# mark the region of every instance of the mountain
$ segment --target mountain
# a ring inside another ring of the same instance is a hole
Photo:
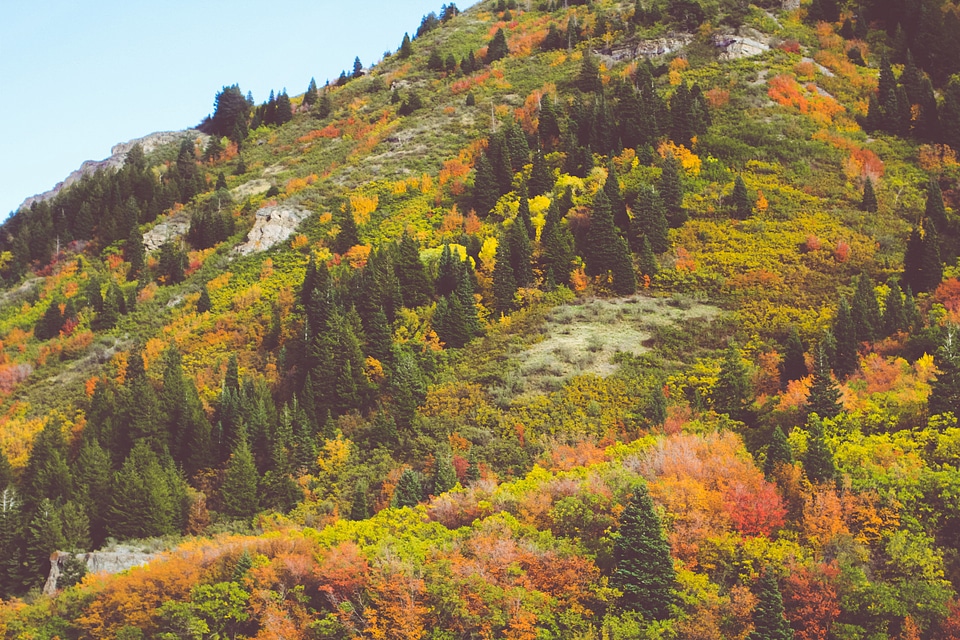
[[[256,104],[238,86],[223,87],[196,135],[153,149],[134,144],[119,167],[107,167],[14,214],[0,232],[0,488],[0,625],[6,637],[63,638],[881,638],[955,638],[960,628],[960,470],[958,317],[960,63],[951,44],[960,30],[957,5],[939,0],[785,3],[730,0],[485,2],[462,12],[447,4],[374,67],[357,64],[333,83]],[[148,562],[119,575],[94,572]]]

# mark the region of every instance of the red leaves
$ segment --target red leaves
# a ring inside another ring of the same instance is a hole
[[[783,584],[785,612],[795,633],[796,640],[827,640],[833,621],[840,615],[839,598],[835,584],[840,571],[835,564],[822,564],[812,569],[797,566],[786,579]]]

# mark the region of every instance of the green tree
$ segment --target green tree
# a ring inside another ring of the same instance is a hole
[[[626,204],[621,194],[618,176],[612,159],[608,163],[608,174],[603,189],[606,196],[610,203],[614,221],[621,233],[625,237],[629,237],[631,232],[631,222],[627,210]]]
[[[892,277],[888,283],[888,293],[885,299],[883,315],[881,321],[881,335],[885,337],[893,335],[900,331],[906,331],[909,326],[906,315],[904,304],[904,296],[898,281]]]
[[[875,213],[878,209],[878,203],[874,188],[873,181],[868,177],[865,182],[863,195],[860,207],[862,211]]]
[[[792,452],[787,439],[781,427],[777,424],[772,434],[771,439],[766,451],[766,457],[764,463],[764,473],[768,476],[772,475],[780,465],[793,463],[793,459]]]
[[[428,303],[433,288],[421,259],[418,244],[408,233],[404,233],[398,247],[395,264],[395,270],[399,283],[404,306],[414,308]]]
[[[59,335],[61,329],[64,323],[65,319],[61,310],[61,305],[60,300],[53,298],[44,313],[37,322],[34,327],[34,336],[39,340],[47,340]]]
[[[908,241],[904,258],[904,270],[903,281],[913,292],[928,292],[934,290],[939,284],[942,279],[942,265],[941,261],[938,235],[934,224],[927,222],[921,226],[914,228]]]
[[[806,451],[803,457],[803,465],[809,480],[814,484],[831,482],[836,478],[837,470],[833,454],[826,442],[822,421],[818,415],[811,413],[807,420],[807,427],[809,434]]]
[[[317,101],[319,92],[315,79],[312,77],[303,98],[303,104],[311,108]]]
[[[530,197],[534,197],[548,193],[552,190],[555,183],[555,180],[546,162],[542,148],[538,148],[534,154],[531,175],[527,185]]]
[[[784,609],[782,597],[775,575],[769,567],[764,567],[752,588],[753,593],[757,600],[756,606],[753,612],[754,628],[747,640],[793,640],[794,634],[784,614]],[[825,0],[813,0],[817,3]]]
[[[751,202],[744,182],[741,176],[738,175],[735,180],[734,186],[731,198],[731,204],[733,216],[737,219],[741,220],[745,220],[750,217],[753,207]]]
[[[601,189],[594,197],[589,229],[584,242],[584,256],[587,274],[593,277],[603,275],[614,270],[618,261],[617,253],[621,248],[620,237],[613,220],[609,201]]]
[[[620,603],[624,609],[639,612],[647,620],[664,620],[670,616],[670,609],[675,597],[676,573],[661,523],[645,485],[636,485],[634,493],[622,514],[615,540],[613,553],[616,568],[612,577],[611,584],[622,592]]]
[[[879,306],[874,288],[873,282],[867,274],[861,274],[857,280],[857,285],[851,308],[851,314],[858,341],[867,341],[876,339],[880,331],[881,320]]]
[[[938,371],[937,376],[931,387],[928,403],[930,414],[952,412],[956,415],[960,415],[960,345],[957,338],[956,327],[952,326],[946,332],[945,339],[935,355],[934,361]]]
[[[409,58],[413,54],[413,50],[411,40],[408,33],[405,33],[400,47],[398,51],[398,58],[403,59]]]
[[[658,187],[658,192],[666,208],[666,217],[671,228],[679,228],[687,219],[687,214],[682,205],[684,191],[680,176],[680,162],[671,155],[664,160],[661,176]]]
[[[245,439],[241,439],[233,451],[226,468],[224,479],[221,489],[221,500],[224,512],[230,516],[241,518],[248,518],[256,514],[259,510],[258,489],[258,475],[251,451]]]
[[[784,345],[784,358],[780,365],[780,376],[781,388],[785,388],[790,381],[802,379],[808,375],[808,371],[805,359],[805,349],[796,327],[793,326]]]
[[[555,284],[568,285],[574,257],[574,240],[568,226],[564,223],[564,219],[556,200],[553,200],[548,210],[544,227],[541,234],[542,259],[542,266],[545,281],[552,278]]]
[[[925,219],[932,222],[935,226],[938,233],[945,233],[948,228],[948,221],[942,193],[938,182],[936,178],[932,178],[928,181],[927,190],[927,196],[925,208]]]
[[[488,45],[487,53],[484,61],[488,65],[509,55],[509,49],[504,31],[500,27]]]
[[[493,292],[495,309],[501,313],[508,313],[515,308],[514,298],[518,288],[512,262],[511,244],[508,237],[501,237],[500,241],[497,246],[495,264],[493,272]]]
[[[656,254],[662,254],[669,249],[669,227],[665,213],[665,208],[663,202],[657,192],[651,188],[642,188],[639,193],[632,222],[631,237],[638,252],[641,247],[641,238],[646,238],[652,251]]]
[[[659,273],[659,265],[656,256],[653,251],[652,247],[646,235],[641,237],[640,250],[637,257],[639,272],[643,275],[652,279]]]
[[[397,484],[393,499],[393,505],[396,507],[414,507],[418,505],[423,498],[422,478],[420,473],[412,469],[408,468],[403,471]]]
[[[452,489],[457,483],[457,477],[453,465],[451,452],[443,449],[435,451],[435,470],[433,476],[433,495],[439,495]]]
[[[596,57],[588,52],[584,54],[576,82],[576,87],[581,91],[585,93],[594,93],[602,90],[602,84],[600,76],[599,67]]]
[[[822,340],[814,354],[814,363],[813,378],[810,392],[808,397],[806,410],[809,415],[815,413],[821,417],[832,418],[838,415],[842,409],[840,402],[840,391],[831,374],[826,344],[827,340]]]
[[[171,534],[178,530],[182,517],[182,503],[178,501],[184,496],[183,483],[174,470],[162,467],[156,455],[144,440],[136,443],[120,470],[115,474],[111,492],[111,503],[108,511],[107,530],[110,535],[119,539],[137,538]]]
[[[732,342],[726,351],[720,370],[717,382],[713,392],[713,405],[716,412],[727,414],[730,418],[743,422],[749,422],[751,415],[752,392],[746,368],[743,363],[739,347]]]
[[[203,286],[199,297],[196,304],[196,309],[198,314],[206,313],[212,309],[212,304],[207,287]]]
[[[518,287],[526,287],[533,283],[533,274],[531,266],[531,258],[532,252],[528,232],[523,220],[518,216],[506,232],[506,241],[510,246],[510,263],[513,269],[515,282]]]
[[[832,363],[832,368],[837,377],[842,380],[853,374],[859,368],[859,357],[858,353],[859,339],[853,317],[851,308],[845,296],[842,296],[837,310],[832,329],[832,333],[836,341],[836,347]]]
[[[473,193],[473,205],[478,215],[485,216],[494,208],[500,196],[499,185],[492,165],[486,153],[482,153],[477,159],[475,166]]]
[[[342,255],[346,253],[354,246],[360,244],[359,234],[351,207],[348,205],[340,226],[340,230],[333,245],[334,252]]]

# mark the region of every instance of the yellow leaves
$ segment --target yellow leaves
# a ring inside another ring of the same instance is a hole
[[[267,280],[273,275],[274,271],[274,264],[272,259],[268,257],[262,262],[259,277],[261,281]]]
[[[143,349],[142,355],[144,362],[144,366],[147,371],[151,370],[152,365],[154,364],[166,348],[166,344],[164,341],[157,338],[152,338],[148,340]]]
[[[303,178],[293,178],[286,183],[285,190],[286,195],[292,195],[307,188],[309,186],[313,184],[318,180],[318,176],[316,174],[312,174]]]
[[[658,152],[662,158],[666,158],[671,155],[679,161],[682,167],[687,174],[693,176],[698,176],[701,170],[702,162],[698,156],[682,145],[677,145],[671,141],[663,141],[658,148]]]
[[[317,464],[320,474],[331,476],[338,474],[349,459],[351,442],[338,432],[335,438],[325,440],[317,460]]]
[[[212,293],[222,288],[228,284],[233,274],[228,271],[226,271],[212,279],[207,284],[208,292]]]
[[[237,293],[231,301],[234,311],[241,311],[249,308],[260,301],[262,294],[262,288],[257,282],[247,288]]]
[[[290,245],[292,250],[298,251],[303,249],[308,246],[309,241],[306,235],[302,234],[297,234],[291,241]]]
[[[479,255],[481,266],[482,269],[488,273],[492,273],[496,262],[497,238],[491,236],[484,239]]]
[[[349,197],[351,210],[352,210],[355,222],[359,225],[365,225],[369,220],[371,215],[377,208],[379,204],[379,197],[375,194],[371,197],[361,194],[356,194]]]

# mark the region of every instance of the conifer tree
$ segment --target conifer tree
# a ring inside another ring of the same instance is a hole
[[[596,57],[588,52],[584,54],[578,76],[576,82],[576,87],[581,91],[585,93],[596,93],[602,91],[602,84],[600,76],[599,67]]]
[[[315,104],[318,98],[318,90],[315,78],[312,77],[303,98],[303,104],[309,108]]]
[[[751,216],[753,206],[750,201],[745,184],[741,176],[738,175],[735,180],[734,186],[731,198],[733,215],[736,219],[745,220]]]
[[[369,484],[366,480],[362,479],[355,485],[349,516],[351,520],[363,520],[369,518],[372,514],[368,498]]]
[[[282,125],[288,122],[292,119],[292,105],[285,89],[277,98],[276,105],[276,110],[275,121],[277,125]]]
[[[663,202],[657,192],[651,188],[641,188],[637,201],[632,224],[631,234],[636,250],[641,250],[641,238],[646,238],[653,252],[660,255],[669,249],[668,225]]]
[[[674,592],[676,576],[669,548],[661,523],[645,485],[636,485],[634,493],[621,516],[613,553],[616,567],[610,583],[622,592],[620,603],[626,610],[639,612],[646,620],[663,620],[669,617],[671,606],[675,598]]]
[[[675,143],[690,148],[695,134],[693,123],[691,98],[690,91],[685,82],[680,82],[670,102],[670,121],[671,125],[670,136]]]
[[[337,236],[334,245],[334,252],[342,255],[346,253],[354,246],[360,244],[359,234],[351,207],[348,205],[340,227],[340,231]]]
[[[923,77],[921,84],[919,103],[919,112],[915,126],[915,136],[925,142],[934,142],[940,137],[942,129],[939,116],[937,99],[931,82],[928,77]]]
[[[484,62],[489,64],[506,57],[510,54],[505,34],[501,27],[496,33],[488,45],[487,53]]]
[[[874,189],[873,182],[868,176],[865,182],[862,201],[860,207],[862,211],[875,213],[878,209],[878,203]]]
[[[501,313],[508,313],[515,308],[514,298],[518,288],[512,263],[511,243],[508,237],[504,236],[500,240],[497,246],[495,266],[492,274],[493,282],[494,308]]]
[[[542,257],[542,268],[546,278],[550,276],[556,284],[564,285],[568,284],[574,257],[574,240],[568,226],[563,223],[563,216],[556,200],[553,200],[548,210],[544,227],[541,235]]]
[[[475,166],[475,171],[473,193],[473,205],[478,215],[485,216],[494,208],[500,196],[498,181],[492,165],[486,153],[482,153],[477,159]]]
[[[362,77],[363,73],[363,66],[359,58],[360,57],[356,57],[353,64],[352,77],[354,79]]]
[[[518,287],[526,287],[533,283],[533,275],[531,265],[531,247],[527,229],[524,223],[518,216],[507,232],[506,239],[510,246],[510,262],[514,272],[514,281]]]
[[[124,247],[124,252],[126,260],[130,263],[130,268],[128,272],[128,279],[137,279],[142,274],[145,267],[146,253],[142,237],[136,224],[135,223]]]
[[[527,189],[526,185],[521,185],[519,192],[519,197],[518,214],[515,220],[515,224],[519,222],[522,226],[530,241],[535,240],[536,230],[532,222]]]
[[[937,376],[931,387],[931,392],[928,400],[929,414],[935,414],[951,412],[956,415],[960,414],[960,345],[955,327],[950,327],[947,331],[943,342],[935,355],[934,362],[938,371]]]
[[[666,217],[671,228],[679,228],[687,219],[687,214],[682,205],[683,195],[683,189],[680,177],[680,165],[678,160],[671,155],[664,160],[662,173],[659,183],[658,192],[666,208]]]
[[[840,380],[845,379],[856,371],[859,366],[858,350],[860,341],[857,333],[850,306],[845,296],[840,301],[832,329],[832,333],[836,341],[836,348],[832,364],[833,371]]]
[[[655,277],[659,271],[659,265],[650,243],[646,235],[641,237],[641,245],[638,254],[638,267],[641,274],[650,278]]]
[[[503,130],[503,138],[506,149],[509,151],[511,174],[518,172],[528,163],[530,152],[529,144],[525,134],[519,124],[515,121],[509,121]]]
[[[889,290],[885,300],[883,316],[881,322],[881,335],[885,337],[893,335],[900,331],[906,331],[909,327],[907,320],[904,307],[903,293],[898,282],[892,278],[888,283]]]
[[[396,487],[393,499],[393,505],[397,507],[414,507],[418,505],[423,498],[422,478],[420,473],[413,470],[407,467],[402,473]]]
[[[197,301],[196,308],[198,314],[206,313],[212,309],[212,304],[207,287],[204,286]]]
[[[837,475],[837,470],[833,454],[826,443],[822,421],[818,414],[811,413],[807,421],[809,436],[807,443],[807,449],[803,458],[803,465],[808,479],[815,484],[825,483],[833,481]]]
[[[536,197],[550,192],[553,188],[555,181],[546,162],[542,148],[538,148],[534,155],[531,175],[527,185],[530,197]]]
[[[806,410],[808,414],[816,414],[824,418],[834,418],[843,410],[840,403],[840,391],[836,383],[832,378],[827,351],[826,339],[818,345],[814,355],[814,365],[812,385],[808,397]]]
[[[948,221],[942,193],[938,182],[935,178],[931,178],[928,182],[927,189],[927,198],[925,208],[925,219],[933,223],[938,233],[943,234],[947,229]]]
[[[398,57],[401,59],[405,59],[411,56],[413,52],[411,40],[408,33],[405,33],[400,47],[398,51]]]
[[[66,542],[63,533],[59,511],[51,500],[44,498],[40,502],[27,528],[26,535],[26,565],[28,580],[35,586],[40,586],[44,578],[50,571],[50,556],[55,551],[65,548]]]
[[[778,424],[773,431],[770,442],[767,447],[764,465],[764,472],[768,477],[773,475],[779,466],[793,463],[793,456],[787,439],[781,427]]]
[[[881,322],[879,306],[874,289],[873,282],[867,274],[862,274],[858,277],[856,291],[852,302],[851,313],[856,335],[858,341],[871,341],[876,339],[879,334]]]
[[[939,284],[942,279],[942,265],[940,256],[939,241],[935,225],[926,221],[923,226],[914,228],[908,241],[904,258],[904,269],[903,282],[912,290],[918,292],[926,292],[934,290]]]
[[[713,406],[715,411],[727,414],[730,418],[743,422],[749,422],[751,415],[750,405],[752,401],[752,394],[746,368],[743,363],[739,348],[732,342],[726,351],[720,370],[717,382],[713,392]]]
[[[37,322],[34,328],[34,336],[39,340],[47,340],[59,335],[61,329],[64,323],[65,319],[61,310],[61,304],[59,300],[54,298],[50,303],[44,313]]]
[[[440,340],[449,348],[462,348],[471,338],[463,306],[458,296],[450,295],[441,298],[437,304],[433,318],[432,325]]]
[[[784,357],[780,367],[780,376],[781,388],[785,388],[790,381],[802,379],[808,375],[808,371],[805,359],[805,349],[797,329],[794,325],[784,345]]]
[[[606,196],[610,203],[614,222],[617,226],[624,237],[629,237],[631,230],[630,219],[627,210],[626,204],[621,194],[617,173],[612,158],[608,163],[607,170],[608,174],[603,189]]]
[[[436,451],[434,455],[435,461],[435,470],[433,476],[433,495],[439,495],[453,489],[457,482],[457,478],[450,452],[446,450],[441,449]]]
[[[163,468],[156,455],[144,440],[136,443],[120,470],[115,474],[111,491],[111,503],[108,510],[107,529],[111,536],[121,539],[137,538],[169,534],[177,531],[182,513],[182,504],[178,503],[182,489],[181,481],[172,470]]]
[[[769,567],[765,567],[752,588],[753,593],[757,601],[753,614],[753,630],[747,640],[793,640],[794,634],[784,614],[782,595],[778,586],[776,577]],[[815,4],[828,2],[830,0],[814,0]]]
[[[221,500],[224,511],[227,515],[240,518],[248,518],[254,515],[259,510],[258,491],[258,476],[251,451],[245,439],[241,439],[233,451],[227,466],[221,491]]]
[[[333,110],[333,106],[329,91],[325,89],[321,94],[316,111],[316,116],[321,119],[324,119],[330,116]]]
[[[404,306],[414,308],[428,303],[433,288],[431,284],[425,268],[420,258],[419,248],[417,243],[408,233],[404,233],[399,244],[395,265],[395,270],[399,283]]]

